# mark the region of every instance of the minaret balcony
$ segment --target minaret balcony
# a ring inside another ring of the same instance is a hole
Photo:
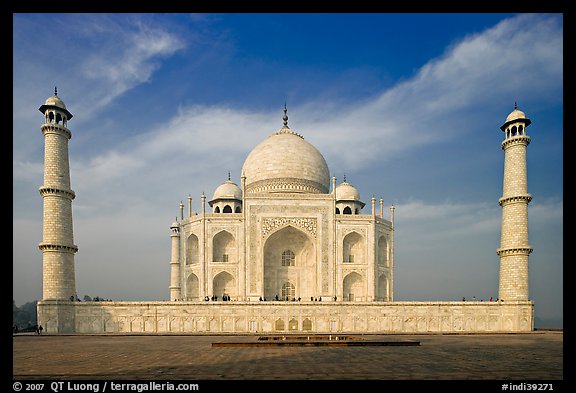
[[[529,246],[518,246],[520,247],[498,248],[496,251],[497,255],[503,257],[501,256],[518,255],[529,255],[533,250],[533,248]]]
[[[63,252],[75,253],[78,251],[78,247],[75,245],[69,245],[50,243],[43,242],[39,244],[39,249],[44,252],[44,251],[48,251]]]
[[[41,130],[44,136],[45,135],[51,133],[62,135],[62,134],[68,138],[66,139],[71,139],[72,136],[71,133],[64,125],[55,123],[45,123],[41,126]]]
[[[54,187],[43,186],[39,188],[39,192],[42,197],[52,194],[53,195],[66,197],[72,200],[76,197],[74,191],[61,189]]]
[[[528,145],[529,144],[531,140],[529,136],[525,135],[518,135],[511,137],[504,140],[501,145],[502,149],[504,150],[509,147],[518,144],[524,145]]]
[[[513,203],[529,203],[532,199],[532,195],[528,193],[528,194],[509,196],[505,197],[501,197],[498,202],[500,206],[502,206]]]

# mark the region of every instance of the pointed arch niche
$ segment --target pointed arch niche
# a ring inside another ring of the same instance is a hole
[[[188,277],[186,281],[186,300],[191,301],[198,301],[199,299],[199,282],[198,278],[195,274],[191,273]]]
[[[388,246],[388,242],[385,235],[381,235],[378,239],[378,265],[383,266],[388,266],[389,258],[388,251],[389,247]]]
[[[366,286],[364,278],[360,274],[356,272],[351,272],[344,277],[343,284],[343,297],[345,301],[362,301],[366,299]]]
[[[218,232],[213,239],[212,262],[236,262],[237,250],[236,242],[234,236],[225,230]]]
[[[232,275],[226,271],[222,271],[216,275],[213,279],[213,295],[217,296],[218,300],[222,300],[224,295],[230,296],[230,299],[237,299],[237,288],[236,281]]]
[[[383,273],[378,276],[377,287],[377,299],[381,301],[390,301],[390,299],[388,293],[389,283],[386,274]]]
[[[198,264],[199,260],[199,248],[198,237],[192,233],[186,240],[186,265]]]
[[[343,240],[343,263],[350,263],[361,264],[365,263],[365,244],[364,237],[358,233],[353,231],[346,235]]]
[[[291,226],[287,226],[271,234],[265,241],[263,250],[264,270],[264,295],[266,299],[275,299],[276,295],[280,298],[282,294],[283,285],[288,282],[294,286],[294,298],[301,297],[305,299],[314,296],[318,296],[316,289],[316,252],[314,244],[310,237],[306,233],[301,230]],[[282,256],[291,255],[294,254],[294,264],[282,263]]]

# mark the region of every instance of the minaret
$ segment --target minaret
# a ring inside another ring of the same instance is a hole
[[[178,221],[174,221],[170,227],[171,231],[171,241],[172,245],[171,250],[171,259],[170,263],[171,269],[170,294],[170,300],[174,301],[178,300],[182,298],[181,293],[180,276],[181,278],[180,269],[180,225]]]
[[[505,301],[525,301],[529,299],[528,283],[528,260],[532,249],[528,242],[528,205],[532,197],[527,191],[527,179],[526,150],[531,138],[526,133],[526,129],[531,123],[523,111],[518,110],[515,103],[515,108],[508,116],[505,122],[500,128],[505,134],[505,138],[501,145],[504,152],[503,196],[499,199],[499,203],[502,208],[501,239],[500,246],[497,250],[500,260],[499,299]]]
[[[43,254],[43,300],[72,300],[76,299],[74,256],[78,249],[73,239],[72,201],[75,197],[75,193],[70,189],[70,175],[68,149],[68,142],[71,137],[71,133],[66,124],[72,117],[62,100],[58,97],[56,87],[55,94],[46,100],[44,104],[38,109],[45,115],[45,121],[41,128],[45,142],[44,165],[44,184],[40,187],[39,192],[43,199],[43,238],[39,246]]]

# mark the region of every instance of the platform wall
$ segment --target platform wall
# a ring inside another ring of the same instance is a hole
[[[255,334],[284,332],[339,333],[444,333],[467,332],[473,333],[496,332],[531,332],[534,326],[533,303],[529,301],[509,303],[497,302],[278,302],[88,302],[42,301],[38,303],[38,320],[46,333],[147,333],[151,334],[182,333],[251,333]]]

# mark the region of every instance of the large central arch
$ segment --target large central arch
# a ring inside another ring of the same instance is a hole
[[[269,300],[274,300],[277,295],[280,299],[288,286],[294,285],[294,298],[300,298],[307,299],[319,295],[317,288],[316,265],[316,253],[314,244],[304,232],[290,225],[271,234],[265,242],[263,254],[264,266],[264,297]],[[293,260],[288,256],[294,254]]]

